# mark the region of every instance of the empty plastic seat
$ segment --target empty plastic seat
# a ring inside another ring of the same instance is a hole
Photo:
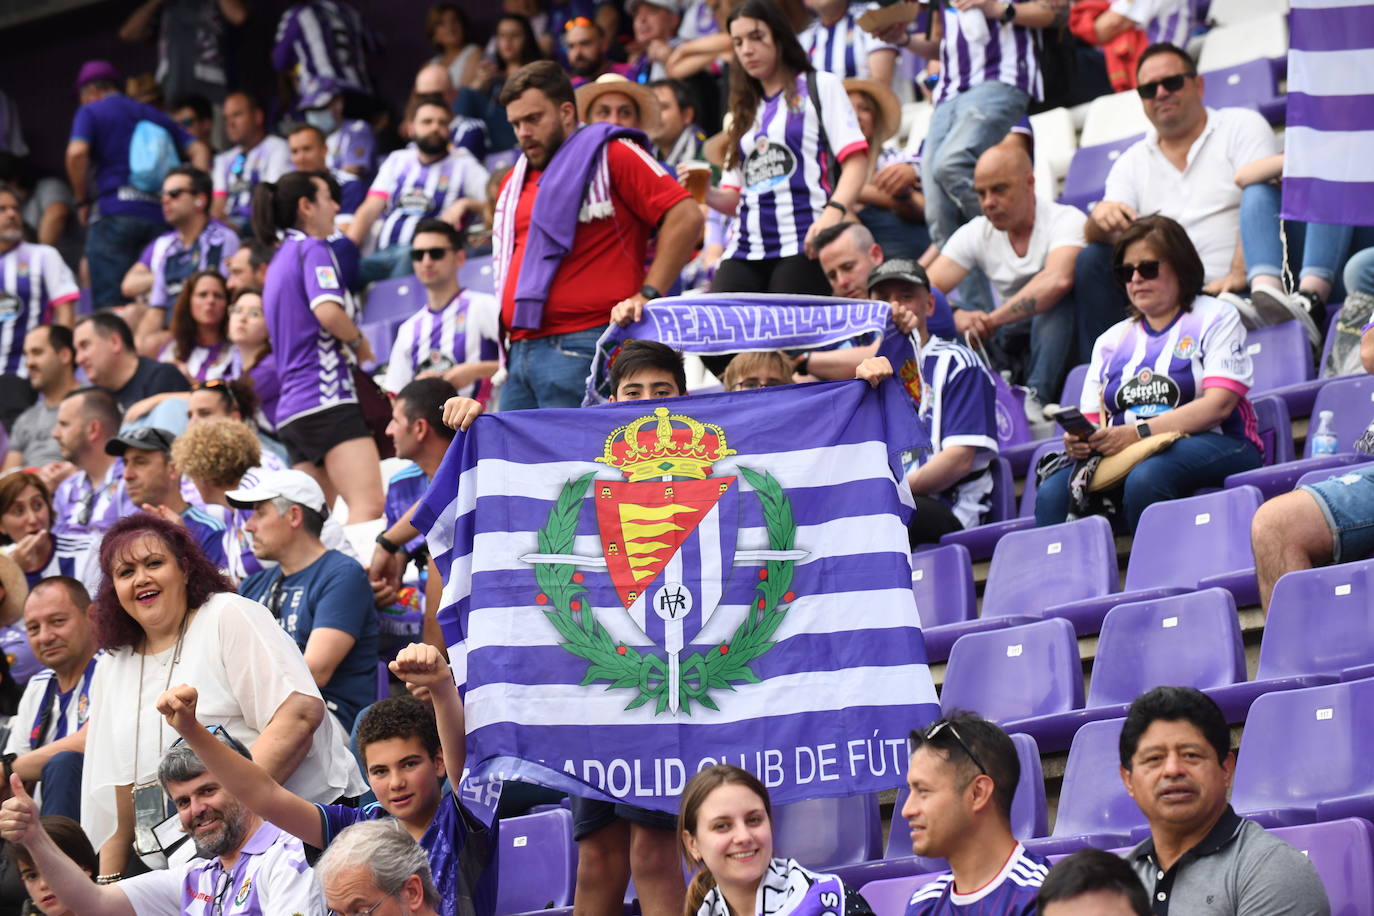
[[[822,869],[876,859],[881,856],[881,818],[876,794],[849,797],[812,799],[776,807],[773,811],[773,836],[775,847],[809,868]]]
[[[370,322],[408,318],[427,305],[427,293],[415,276],[386,278],[368,286],[363,312],[365,319]]]
[[[1197,64],[1198,72],[1207,73],[1227,69],[1256,59],[1274,59],[1287,57],[1289,34],[1286,12],[1269,12],[1262,15],[1212,29],[1208,34]]]
[[[1127,793],[1120,777],[1118,742],[1124,719],[1112,719],[1085,724],[1075,734],[1066,763],[1054,828],[1051,837],[1024,841],[1029,850],[1044,855],[1072,852],[1087,847],[1106,849],[1124,845],[1132,830],[1145,825],[1146,821],[1135,802]]]
[[[948,545],[912,554],[912,586],[922,627],[926,631],[939,625],[968,620],[976,614],[976,596],[968,550],[959,545]]]
[[[1030,115],[1036,164],[1043,165],[1052,179],[1056,182],[1064,177],[1078,145],[1072,117],[1066,108],[1060,107]],[[1036,189],[1041,196],[1052,200],[1057,189],[1052,185]]]
[[[939,873],[926,874],[880,879],[863,884],[860,889],[860,893],[869,904],[876,916],[904,916],[908,902],[915,892],[940,876]]]
[[[1367,560],[1336,566],[1291,572],[1281,577],[1275,585],[1264,630],[1255,680],[1207,691],[1232,721],[1241,721],[1256,698],[1265,693],[1315,686],[1341,679],[1350,680],[1373,674],[1374,658],[1374,561]]]
[[[1212,0],[1208,9],[1208,17],[1214,26],[1224,26],[1231,25],[1261,16],[1287,13],[1289,8],[1288,0]],[[1209,99],[1208,104],[1212,105]]]
[[[1273,829],[1271,833],[1303,853],[1313,865],[1326,890],[1331,913],[1352,916],[1374,913],[1374,826],[1362,818],[1344,818],[1330,822]]]
[[[1374,404],[1374,375],[1353,375],[1329,380],[1318,392],[1313,408],[1313,421],[1308,429],[1315,430],[1315,418],[1324,410],[1332,410],[1338,439],[1338,454],[1315,457],[1311,454],[1312,442],[1309,434],[1303,459],[1230,475],[1225,482],[1227,488],[1243,485],[1255,486],[1268,498],[1291,489],[1299,478],[1310,471],[1362,463],[1368,458],[1353,452],[1354,445],[1368,424],[1371,408]]]
[[[378,365],[385,364],[389,358],[398,329],[405,319],[399,317],[375,321],[364,321],[359,324],[359,330],[367,337],[377,361]]]
[[[1158,598],[1215,585],[1230,590],[1239,607],[1259,602],[1249,535],[1251,520],[1262,499],[1255,487],[1239,487],[1150,505],[1143,512],[1132,547],[1122,593],[1057,606],[1054,615],[1071,620],[1079,633],[1096,633],[1108,609],[1119,604]]]
[[[502,819],[500,823],[499,880],[496,913],[513,914],[571,905],[576,879],[576,847],[572,839],[572,815],[568,809],[558,807],[536,813]]]
[[[470,257],[459,270],[458,279],[461,287],[471,289],[482,292],[493,293],[495,288],[495,279],[493,271],[493,259],[491,255],[477,257]]]
[[[1090,103],[1079,140],[1080,147],[1096,146],[1139,136],[1149,130],[1151,126],[1145,115],[1141,99],[1134,89],[1094,98]]]
[[[1087,700],[1083,709],[1040,718],[1003,723],[1008,730],[1024,730],[1035,735],[1042,751],[1048,753],[1068,749],[1076,731],[1088,722],[1125,716],[1133,699],[1158,685],[1190,686],[1202,689],[1243,682],[1246,675],[1244,650],[1233,598],[1225,589],[1214,588],[1156,600],[1118,605],[1106,615],[1098,642]]]
[[[1105,141],[1090,146],[1085,143],[1075,153],[1066,176],[1060,202],[1075,206],[1088,213],[1094,204],[1101,200],[1107,176],[1116,159],[1127,149],[1144,137],[1139,128],[1132,134],[1109,142]],[[1077,403],[1076,396],[1073,403]]]
[[[1300,322],[1290,320],[1282,323],[1247,331],[1246,338],[1246,350],[1252,360],[1254,373],[1251,391],[1257,395],[1268,393],[1269,389],[1309,380],[1315,376],[1311,345]]]
[[[1272,124],[1280,122],[1285,114],[1286,100],[1277,93],[1274,69],[1267,60],[1254,60],[1236,66],[1204,74],[1204,102],[1209,108],[1242,107],[1258,111]],[[1248,0],[1244,0],[1245,5],[1251,5]]]
[[[1374,720],[1374,678],[1302,689],[1264,694],[1255,700],[1247,717],[1235,773],[1232,802],[1237,812],[1268,826],[1284,826],[1356,816],[1368,819],[1374,815],[1374,734],[1368,724]]]
[[[1317,376],[1307,380],[1270,388],[1265,394],[1282,398],[1287,406],[1291,417],[1296,418],[1310,416],[1317,394],[1332,378],[1320,376],[1321,369],[1326,363],[1332,350],[1338,329],[1338,323],[1333,319],[1338,309],[1334,304],[1328,308],[1328,318],[1321,358],[1317,362]]]
[[[1066,603],[1108,595],[1116,590],[1119,580],[1114,536],[1109,522],[1103,516],[1092,516],[1064,523],[1010,533],[998,543],[988,575],[982,606],[983,616],[1006,616],[1024,613],[1034,617],[1053,617],[1053,607]]]
[[[947,713],[957,710],[972,711],[997,722],[1025,719],[1083,707],[1083,676],[1077,641],[1070,623],[1060,619],[1050,619],[997,630],[966,635],[957,640],[951,652],[941,693],[941,708]]]

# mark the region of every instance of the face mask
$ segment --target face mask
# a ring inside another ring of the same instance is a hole
[[[337,126],[337,122],[331,111],[327,109],[313,109],[305,112],[304,116],[306,123],[322,131],[327,135],[333,132]]]

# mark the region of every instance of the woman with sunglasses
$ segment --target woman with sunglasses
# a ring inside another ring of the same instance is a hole
[[[107,655],[97,672],[89,719],[82,783],[83,823],[100,855],[100,875],[122,874],[132,847],[152,865],[162,858],[150,829],[166,817],[165,797],[156,779],[159,761],[178,736],[157,712],[155,702],[171,683],[187,682],[198,689],[200,720],[208,726],[218,725],[251,750],[252,758],[295,794],[322,803],[361,793],[364,788],[336,717],[329,715],[301,652],[264,606],[237,595],[183,526],[142,511],[120,519],[105,536],[98,551],[102,580],[90,614],[97,638]]]
[[[1253,366],[1246,349],[1246,332],[1233,306],[1201,293],[1204,277],[1202,261],[1184,229],[1169,217],[1151,216],[1136,220],[1124,230],[1114,249],[1114,270],[1129,299],[1128,316],[1097,338],[1078,409],[1096,429],[1090,433],[1064,433],[1065,456],[1040,471],[1054,470],[1040,482],[1035,509],[1037,525],[1056,524],[1068,517],[1119,509],[1133,534],[1143,511],[1151,503],[1187,496],[1204,487],[1221,487],[1227,475],[1259,467],[1262,457],[1254,410],[1245,397],[1253,381]],[[1169,432],[1185,435],[1134,466],[1121,486],[1093,500],[1086,490],[1098,457],[1113,456],[1142,440]]]
[[[332,195],[328,175],[297,171],[285,175],[277,182],[260,182],[253,191],[253,231],[262,245],[275,245],[279,231],[284,235],[269,267],[262,300],[281,390],[274,420],[293,467],[315,476],[331,505],[340,494],[348,506],[350,523],[380,517],[383,507],[379,452],[362,412],[352,372],[354,362],[367,363],[375,359],[368,341],[355,322],[357,310],[328,241],[339,207]]]
[[[770,799],[766,789],[752,773],[728,764],[716,764],[697,773],[683,790],[678,823],[680,845],[689,864],[697,869],[686,893],[685,916],[822,916],[859,916],[873,912],[865,900],[836,876],[814,872],[801,866],[793,859],[774,856]]]

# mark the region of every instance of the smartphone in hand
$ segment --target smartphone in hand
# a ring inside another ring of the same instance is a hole
[[[1096,426],[1084,416],[1077,407],[1065,407],[1051,413],[1052,417],[1065,431],[1086,440],[1096,430]]]

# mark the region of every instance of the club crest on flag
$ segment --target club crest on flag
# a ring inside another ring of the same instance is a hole
[[[534,565],[539,591],[535,599],[559,633],[563,648],[589,662],[582,686],[609,681],[609,688],[630,690],[627,710],[654,701],[656,713],[690,713],[692,701],[718,710],[712,691],[733,690],[736,683],[759,682],[749,663],[771,650],[773,635],[795,597],[790,590],[794,563],[808,554],[795,548],[796,527],[787,495],[771,474],[738,468],[761,504],[770,542],[767,550],[737,551],[741,497],[739,476],[710,476],[715,463],[734,454],[721,427],[660,408],[610,432],[596,461],[621,472],[622,480],[597,480],[594,472],[566,482],[538,538],[538,553],[520,558]],[[758,567],[754,601],[729,641],[701,648],[695,640],[712,616],[737,565]],[[603,556],[584,557],[573,555],[574,537],[590,493]],[[612,638],[597,616],[623,613],[644,636],[644,646],[632,646]],[[579,567],[609,578],[618,606],[591,608],[587,575]]]

